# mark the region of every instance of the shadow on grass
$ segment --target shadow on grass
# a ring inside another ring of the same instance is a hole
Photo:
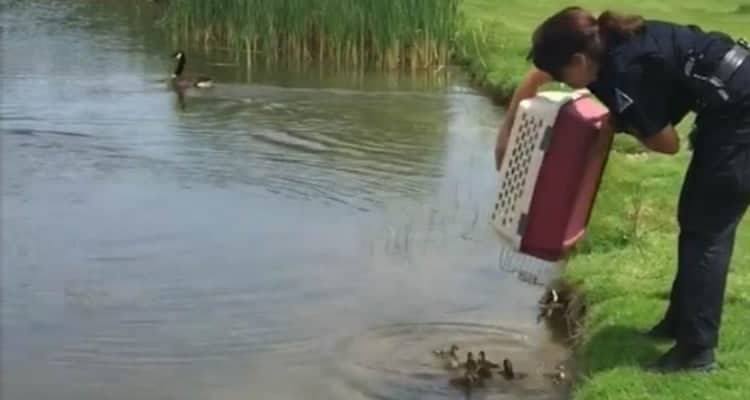
[[[656,360],[664,351],[658,347],[660,342],[649,338],[640,331],[631,327],[615,325],[603,328],[595,333],[587,342],[582,354],[584,373],[589,374],[594,374],[618,368],[632,368],[641,369],[646,365]]]

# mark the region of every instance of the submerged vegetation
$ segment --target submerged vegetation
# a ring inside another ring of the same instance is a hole
[[[211,0],[170,0],[163,22],[175,39],[199,41],[206,46],[222,46],[244,56],[248,63],[287,63],[301,65],[312,63],[351,67],[377,67],[386,69],[405,68],[417,69],[446,65],[450,60],[459,21],[459,0]]]

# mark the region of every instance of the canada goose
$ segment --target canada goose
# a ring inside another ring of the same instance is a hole
[[[204,88],[209,88],[213,86],[213,82],[212,78],[205,76],[189,77],[185,77],[182,75],[186,62],[186,57],[184,51],[178,51],[173,54],[173,57],[177,60],[177,64],[171,78],[172,78],[172,82],[178,89],[185,89],[189,87]]]

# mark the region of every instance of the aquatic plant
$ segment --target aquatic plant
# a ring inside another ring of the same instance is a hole
[[[354,67],[375,66],[388,69],[403,67],[415,69],[445,65],[450,59],[459,22],[459,0],[204,0],[171,0],[165,11],[164,23],[176,39],[200,40],[206,46],[224,46],[246,57],[248,63],[261,62],[302,64],[316,62],[328,65]]]

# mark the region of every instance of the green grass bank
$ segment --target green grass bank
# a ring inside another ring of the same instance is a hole
[[[576,287],[586,305],[581,334],[576,346],[577,376],[573,396],[575,400],[692,399],[750,399],[750,275],[750,217],[745,218],[738,235],[729,280],[718,356],[720,371],[708,376],[691,374],[660,376],[644,372],[640,366],[653,360],[671,345],[646,340],[638,333],[658,321],[664,312],[676,267],[676,205],[684,173],[691,155],[686,148],[674,157],[652,153],[629,154],[640,146],[628,137],[618,137],[606,171],[592,217],[589,236],[568,262],[564,275],[565,279]],[[462,34],[462,58],[479,83],[500,97],[506,98],[528,67],[525,56],[533,29],[544,17],[571,3],[557,0],[531,2],[515,0],[464,0],[462,8],[467,19]],[[722,30],[734,35],[750,37],[750,5],[739,1],[719,0],[646,0],[615,7],[614,3],[597,0],[584,0],[577,3],[596,12],[612,7],[620,11],[640,13],[646,17],[698,24],[707,29]],[[681,136],[687,133],[691,119],[678,126]]]

